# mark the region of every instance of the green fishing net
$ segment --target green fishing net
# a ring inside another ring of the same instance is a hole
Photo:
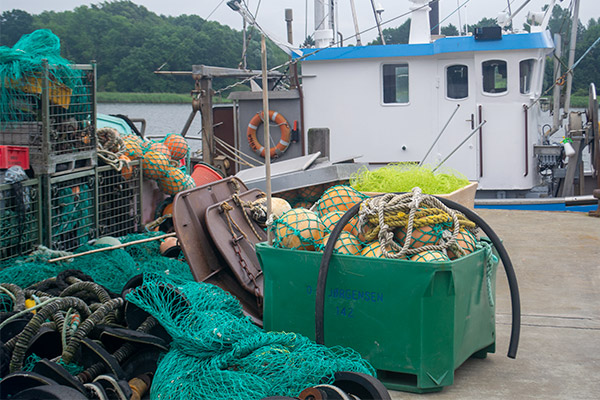
[[[446,168],[434,172],[432,166],[426,165],[421,166],[410,163],[398,163],[389,165],[374,170],[370,170],[364,167],[350,177],[350,185],[357,190],[363,192],[383,192],[387,193],[400,192],[410,192],[413,187],[420,187],[423,193],[432,194],[445,194],[450,193],[469,184],[469,182],[460,172]]]
[[[314,208],[321,217],[333,211],[346,211],[362,201],[364,199],[368,197],[352,187],[347,185],[337,185],[329,188],[324,192],[314,206]]]
[[[71,63],[60,56],[60,39],[48,29],[41,29],[24,36],[11,48],[4,46],[0,47],[0,107],[0,129],[10,122],[29,121],[38,121],[38,113],[41,109],[40,101],[43,84],[44,68],[44,60],[47,60],[50,98],[51,103],[57,105],[75,116],[86,117],[86,114],[92,111],[86,87],[82,85],[82,71],[70,68]]]
[[[338,371],[354,371],[374,375],[374,369],[353,350],[339,347],[328,348],[314,343],[305,337],[291,333],[266,332],[254,325],[249,318],[244,316],[239,301],[228,293],[213,285],[162,277],[148,273],[145,277],[143,285],[127,295],[127,299],[154,316],[173,338],[171,349],[160,362],[153,380],[150,399],[259,399],[270,396],[296,396],[307,387],[332,382],[334,373]]]
[[[166,258],[159,253],[160,241],[157,240],[138,244],[123,248],[81,256],[67,261],[48,263],[47,261],[58,256],[56,252],[40,250],[27,257],[19,257],[0,262],[0,282],[7,283],[13,283],[24,288],[46,279],[55,277],[61,272],[68,269],[77,269],[90,276],[98,283],[113,292],[120,293],[125,283],[134,276],[144,272],[151,272],[156,274],[180,278],[186,280],[193,280],[189,267],[183,258],[178,259]],[[148,238],[162,234],[161,232],[154,233],[128,235],[120,239],[122,243]],[[78,253],[103,247],[107,245],[86,245],[77,248]]]
[[[322,248],[322,239],[329,232],[321,221],[319,217],[315,212],[302,208],[295,208],[286,212],[280,217],[275,219],[269,228],[273,235],[273,246],[278,247],[310,251]]]

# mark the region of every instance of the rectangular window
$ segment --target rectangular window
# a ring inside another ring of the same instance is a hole
[[[525,94],[530,93],[531,87],[531,80],[533,76],[533,71],[535,63],[535,59],[527,59],[529,60],[524,60],[519,63],[519,68],[520,80],[519,78],[520,86],[520,93]]]
[[[389,64],[387,65],[383,65],[383,95],[385,104],[402,103],[409,103],[409,85],[408,64]]]
[[[451,99],[462,99],[468,97],[468,67],[465,65],[452,65],[447,67],[446,72],[447,97]]]
[[[502,93],[507,91],[507,65],[506,61],[498,60],[490,60],[482,63],[483,83],[483,90],[487,93]]]

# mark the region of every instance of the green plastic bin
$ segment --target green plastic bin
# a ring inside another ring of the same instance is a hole
[[[497,262],[491,267],[491,275],[486,278],[485,251],[481,249],[469,255],[450,262],[422,263],[418,262],[334,254],[331,259],[325,295],[325,346],[341,345],[353,348],[372,364],[377,371],[378,377],[388,389],[422,393],[437,391],[453,383],[455,369],[471,356],[482,358],[495,350],[495,285]],[[264,273],[264,328],[269,331],[282,331],[299,333],[315,340],[315,292],[322,253],[276,248],[260,242],[255,249]],[[491,302],[487,287],[491,287]]]

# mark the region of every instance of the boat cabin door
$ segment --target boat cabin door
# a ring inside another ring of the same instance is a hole
[[[436,165],[448,156],[469,134],[477,125],[475,78],[474,63],[472,59],[449,59],[438,61],[437,97],[438,101],[438,129],[432,140],[433,141],[448,122],[448,125],[434,148],[425,161],[426,164]],[[478,155],[477,135],[473,135],[470,139],[459,148],[443,165],[458,171],[464,175],[470,180],[477,180]],[[449,122],[448,121],[456,110],[455,114]]]

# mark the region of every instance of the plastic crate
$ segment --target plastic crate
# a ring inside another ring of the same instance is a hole
[[[451,262],[422,263],[402,260],[368,258],[363,256],[333,255],[331,259],[325,297],[325,346],[341,345],[354,348],[377,369],[378,378],[390,389],[417,392],[437,391],[453,383],[455,369],[471,356],[484,358],[488,352],[495,352],[495,276],[497,265],[493,265],[490,280],[492,302],[488,297],[484,250],[480,250]],[[315,339],[315,296],[317,279],[322,253],[275,248],[260,242],[255,249],[264,274],[264,329],[271,331],[296,332]]]
[[[98,197],[98,236],[123,236],[131,233],[140,232],[142,228],[142,172],[139,159],[131,162],[129,168],[121,171],[116,170],[110,166],[97,167]]]
[[[96,174],[95,168],[56,176],[44,176],[43,188],[44,192],[43,201],[43,237],[45,245],[54,250],[71,251],[97,237],[97,207]]]
[[[10,184],[0,184],[0,261],[8,259],[24,254],[28,253],[41,243],[41,222],[40,182],[36,179],[21,181],[22,192],[15,191],[15,186]]]
[[[36,174],[51,174],[93,167],[96,163],[96,106],[95,93],[96,69],[95,65],[72,65],[71,69],[80,72],[81,79],[70,80],[69,87],[54,82],[52,78],[52,68],[45,64],[37,77],[24,78],[16,82],[10,82],[8,89],[10,93],[10,104],[3,105],[4,114],[0,114],[0,145],[24,146],[29,148],[30,164]],[[18,115],[13,111],[19,109]]]
[[[0,145],[0,168],[6,169],[12,166],[21,166],[25,170],[29,169],[29,150],[27,147],[15,146],[6,146]]]

